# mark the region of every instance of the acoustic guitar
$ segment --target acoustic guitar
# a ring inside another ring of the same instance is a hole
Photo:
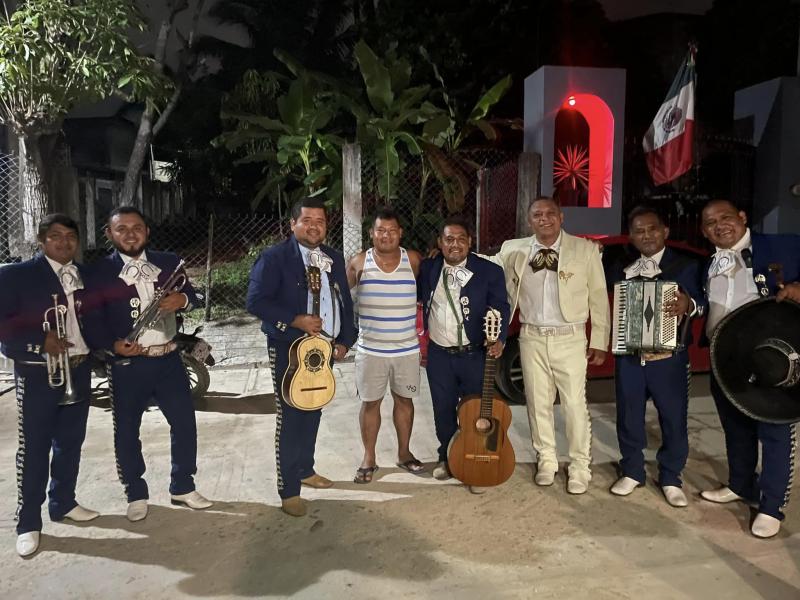
[[[333,346],[331,342],[321,337],[307,334],[292,342],[289,351],[289,365],[282,382],[282,397],[292,407],[306,411],[317,410],[323,407],[333,399],[335,392],[335,380],[331,365]],[[308,266],[306,273],[308,288],[312,295],[312,315],[319,316],[320,310],[321,273],[318,267]]]
[[[508,437],[508,429],[512,419],[511,411],[507,404],[495,394],[494,384],[496,368],[496,360],[487,354],[484,369],[482,394],[464,397],[458,407],[458,418],[459,428],[449,444],[448,453],[448,467],[454,477],[469,486],[488,487],[504,483],[512,474],[515,467],[515,453]],[[484,329],[488,345],[495,343],[499,338],[501,319],[499,311],[490,308],[484,319]]]

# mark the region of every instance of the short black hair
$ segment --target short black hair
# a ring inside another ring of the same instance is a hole
[[[667,225],[666,221],[661,211],[656,207],[649,205],[638,205],[629,212],[627,220],[629,231],[632,226],[634,220],[638,217],[651,214],[657,217],[659,223],[663,226]]]
[[[373,227],[378,219],[385,220],[394,220],[401,228],[402,225],[399,214],[393,207],[389,206],[381,206],[376,209],[374,216],[372,220]]]
[[[138,215],[147,226],[147,220],[144,214],[137,208],[133,206],[129,205],[124,205],[115,208],[109,213],[107,221],[107,226],[110,226],[112,220],[115,216],[122,215],[129,215],[131,214]]]
[[[703,206],[702,211],[703,211],[711,205],[720,203],[727,204],[734,208],[737,212],[742,210],[736,203],[731,200],[723,198],[715,198],[706,202]]]
[[[68,228],[76,232],[80,236],[79,228],[77,222],[69,216],[62,213],[52,213],[44,216],[38,225],[37,236],[40,241],[44,240],[50,228],[54,225],[58,224]]]
[[[324,212],[327,221],[327,209],[323,200],[317,197],[303,197],[294,203],[291,210],[291,219],[295,221],[299,219],[302,212],[302,208],[322,209]]]
[[[464,215],[460,214],[454,214],[445,218],[442,223],[439,230],[439,237],[443,236],[445,228],[449,226],[460,226],[465,230],[468,236],[472,237],[470,223]]]
[[[560,211],[561,207],[558,201],[554,197],[546,196],[540,196],[533,199],[530,203],[528,207],[528,211],[530,211],[535,203],[542,201],[547,201],[553,203]]]

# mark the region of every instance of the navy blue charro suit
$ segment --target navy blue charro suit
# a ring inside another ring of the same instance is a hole
[[[262,331],[266,334],[276,398],[276,460],[278,493],[284,499],[300,495],[301,480],[314,475],[314,451],[322,410],[308,411],[299,410],[286,403],[281,394],[281,383],[288,366],[288,354],[291,343],[304,335],[303,331],[290,325],[296,316],[308,313],[309,293],[306,278],[306,267],[296,239],[293,235],[286,240],[264,250],[252,268],[247,299],[247,311],[262,320]],[[339,305],[340,330],[334,342],[349,348],[356,342],[352,302],[347,281],[344,260],[341,254],[329,246],[321,245],[319,249],[333,260],[329,277],[331,296]]]
[[[0,340],[4,354],[15,361],[14,367],[19,419],[19,445],[16,457],[18,495],[17,514],[17,534],[42,530],[41,508],[50,477],[48,512],[52,520],[59,520],[76,506],[75,492],[82,444],[84,440],[89,409],[90,381],[89,360],[71,368],[72,385],[76,393],[83,401],[62,407],[58,403],[63,397],[63,387],[53,388],[49,387],[44,352],[45,333],[43,329],[44,312],[54,305],[52,294],[58,295],[58,303],[68,307],[68,300],[57,275],[44,255],[40,254],[32,260],[0,268]],[[76,290],[74,294],[75,308],[80,324],[82,309],[88,305],[86,290]],[[76,265],[83,280],[86,273],[81,265]],[[50,319],[51,328],[55,331],[55,323]]]
[[[510,308],[507,300],[504,274],[501,267],[470,252],[465,267],[474,274],[460,290],[459,297],[453,299],[464,325],[464,331],[470,343],[464,352],[454,348],[443,348],[429,341],[426,371],[431,392],[437,438],[440,444],[438,449],[439,461],[446,461],[449,442],[457,430],[457,405],[461,398],[482,392],[485,351],[484,344],[485,338],[483,318],[490,307],[499,311],[501,315],[500,340],[505,343],[510,315]],[[436,258],[422,260],[418,280],[418,298],[423,304],[424,327],[429,331],[429,320],[434,293],[442,278],[444,259],[440,253]]]
[[[796,445],[796,424],[775,424],[756,421],[735,408],[724,395],[712,374],[711,389],[725,435],[729,469],[729,488],[735,493],[751,501],[759,502],[759,512],[783,520],[782,510],[788,502],[794,468]],[[800,235],[770,235],[751,233],[752,252],[751,261],[753,278],[761,295],[775,295],[778,290],[775,274],[769,271],[770,263],[780,263],[783,268],[783,276],[786,283],[800,281]],[[756,473],[759,451],[759,441],[761,445],[761,474]]]
[[[683,347],[665,359],[647,361],[639,354],[616,356],[615,375],[618,441],[622,457],[620,463],[622,475],[644,484],[646,478],[643,451],[647,445],[645,422],[646,401],[651,397],[657,410],[662,436],[662,443],[656,455],[659,468],[659,485],[681,487],[681,473],[688,457],[688,438],[687,421],[690,366],[687,348],[691,341],[691,332],[686,322],[685,336],[679,340]],[[705,302],[700,274],[701,262],[691,257],[681,255],[667,246],[659,264],[661,273],[655,278],[678,283],[683,293],[688,295],[698,307],[698,313],[702,314]],[[624,265],[621,261],[611,270],[611,281],[625,280]]]
[[[140,310],[139,297],[135,285],[128,285],[119,276],[125,263],[117,251],[91,265],[87,284],[97,300],[97,309],[87,316],[92,343],[109,353],[110,385],[114,423],[114,442],[118,476],[124,487],[128,502],[149,498],[148,486],[143,477],[146,469],[139,436],[142,416],[153,397],[170,426],[172,468],[169,490],[172,495],[186,494],[195,490],[194,477],[196,470],[197,438],[195,415],[188,376],[177,350],[161,356],[144,356],[124,357],[113,353],[114,342],[128,335]],[[161,269],[154,287],[162,286],[178,264],[179,258],[174,254],[147,249],[146,260]],[[188,297],[190,307],[199,303],[188,279],[182,290]]]

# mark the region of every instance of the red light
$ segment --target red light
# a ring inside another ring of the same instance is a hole
[[[567,101],[567,103],[570,107],[574,107],[576,104],[576,100],[575,96],[570,96]]]

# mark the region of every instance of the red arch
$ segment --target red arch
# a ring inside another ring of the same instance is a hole
[[[564,103],[564,108],[579,111],[589,125],[589,167],[588,208],[610,208],[612,203],[612,191],[614,148],[614,117],[608,105],[600,98],[592,94],[575,94],[569,96]]]

